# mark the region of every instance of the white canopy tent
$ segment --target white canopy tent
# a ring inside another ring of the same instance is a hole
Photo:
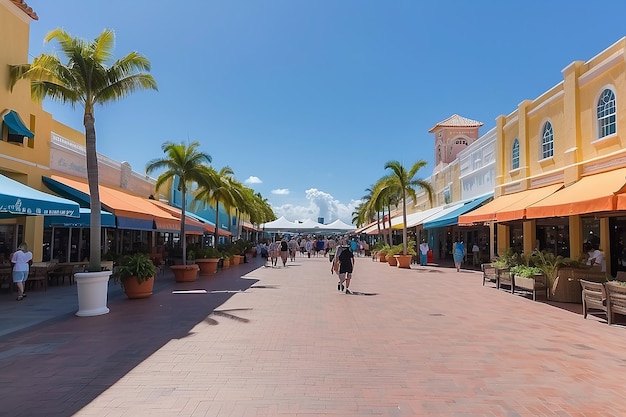
[[[355,230],[355,227],[348,225],[340,220],[337,220],[330,224],[326,225],[307,219],[302,222],[291,222],[282,215],[279,219],[259,225],[259,230],[272,233],[305,233],[324,234],[346,232]]]

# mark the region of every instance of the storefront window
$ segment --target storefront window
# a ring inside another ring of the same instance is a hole
[[[516,224],[510,227],[510,248],[512,248],[515,253],[522,254],[524,249],[523,236],[523,228],[522,224]]]
[[[594,248],[599,249],[600,243],[600,220],[591,218],[582,218],[582,226],[583,240],[592,244]]]
[[[570,257],[569,236],[569,225],[561,224],[559,225],[538,225],[536,231],[538,249],[547,251],[548,252],[565,257]]]
[[[10,256],[14,249],[17,245],[15,241],[15,225],[0,225],[0,263],[10,263]]]

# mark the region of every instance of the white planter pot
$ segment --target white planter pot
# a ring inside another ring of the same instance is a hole
[[[78,293],[79,309],[76,315],[82,317],[93,316],[106,314],[110,311],[107,306],[108,286],[109,278],[113,271],[102,271],[100,272],[92,272],[76,273],[74,276],[77,286]]]

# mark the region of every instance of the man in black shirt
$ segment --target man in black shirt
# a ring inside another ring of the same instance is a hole
[[[349,288],[351,278],[354,266],[354,256],[349,246],[344,246],[337,249],[338,254],[333,261],[339,263],[339,268],[338,272],[339,276],[338,290],[344,291],[344,287],[346,294],[352,294]],[[344,286],[345,281],[345,287]]]

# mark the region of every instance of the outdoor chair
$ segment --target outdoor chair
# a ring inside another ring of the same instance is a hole
[[[614,313],[618,313],[626,316],[626,286],[613,282],[605,282],[606,298],[606,311],[608,324],[611,325],[614,317]]]
[[[580,279],[580,284],[582,288],[582,304],[583,318],[587,319],[588,311],[591,309],[600,310],[607,315],[607,320],[610,325],[610,319],[607,310],[607,300],[605,287],[603,283],[588,281]]]
[[[37,287],[43,288],[46,292],[48,284],[48,267],[34,266],[29,269],[29,275],[26,284],[29,289],[34,289]]]

